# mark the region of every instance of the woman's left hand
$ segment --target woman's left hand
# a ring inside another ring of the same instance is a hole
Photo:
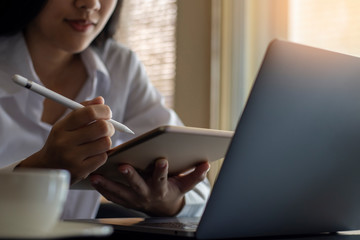
[[[138,210],[153,216],[173,216],[180,212],[185,203],[184,198],[185,193],[193,189],[195,185],[204,180],[210,167],[209,163],[207,161],[196,166],[194,171],[186,175],[173,176],[168,178],[168,161],[165,159],[158,159],[155,163],[155,167],[151,177],[144,179],[131,165],[125,164],[118,167],[119,174],[123,175],[127,185],[111,181],[99,175],[93,175],[90,177],[93,187],[97,190],[108,200],[128,208]]]

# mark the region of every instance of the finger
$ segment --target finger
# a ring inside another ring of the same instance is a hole
[[[91,105],[80,108],[75,110],[66,116],[65,117],[65,118],[61,120],[63,128],[68,131],[72,131],[79,128],[83,127],[97,120],[107,120],[111,118],[112,114],[111,110],[110,110],[109,106],[101,104],[97,104],[99,105]]]
[[[189,191],[195,187],[199,182],[203,181],[206,177],[206,175],[210,168],[210,164],[208,162],[204,162],[196,166],[196,167],[193,172],[192,172],[187,175],[179,177],[176,177],[179,188],[182,193],[185,193]]]
[[[113,125],[109,122],[105,120],[98,120],[84,127],[80,128],[75,131],[72,131],[71,133],[73,137],[73,142],[80,145],[80,144],[84,144],[90,142],[95,141],[101,138],[107,137],[111,137],[115,133],[115,129]]]
[[[99,139],[98,139],[95,141],[89,142],[85,144],[83,144],[77,147],[76,150],[77,156],[79,156],[83,159],[85,159],[89,157],[103,153],[107,153],[111,148],[112,146],[112,142],[110,137],[104,137]]]
[[[79,164],[76,164],[79,166],[73,166],[68,169],[71,173],[73,181],[71,182],[73,183],[77,181],[85,178],[91,173],[97,169],[105,163],[108,157],[106,153],[100,153],[102,154],[95,155],[86,159]]]
[[[85,159],[94,155],[104,153],[111,149],[112,146],[111,135],[114,131],[113,126],[107,122],[103,125],[108,125],[111,130],[104,130],[105,133],[96,133],[96,137],[91,137],[93,133],[98,130],[91,130],[89,125],[90,130],[87,128],[81,129],[77,131],[59,131],[58,126],[53,128],[43,148],[45,153],[49,151],[49,154],[54,156],[50,161],[54,163],[58,162],[58,164],[76,165],[76,162],[81,163]],[[94,127],[98,125],[98,123],[94,123]]]
[[[93,172],[94,171],[101,166],[107,161],[108,157],[109,156],[105,153],[102,153],[95,155],[88,158],[83,161],[83,166],[89,170],[89,172]]]
[[[140,196],[144,197],[148,196],[150,192],[149,188],[144,180],[133,167],[127,164],[119,165],[118,169],[120,173],[123,177],[125,181],[135,193]]]
[[[90,177],[90,181],[93,187],[100,193],[108,200],[121,205],[125,207],[130,207],[127,200],[124,199],[136,199],[136,197],[132,191],[126,186],[120,183],[117,183],[109,180],[99,175],[91,175]],[[135,202],[137,201],[132,201]]]
[[[99,104],[104,104],[104,102],[105,102],[103,97],[99,96],[95,98],[94,99],[82,102],[80,103],[85,106]]]
[[[167,179],[168,171],[168,161],[165,159],[157,159],[155,163],[155,167],[152,178],[152,190],[158,194],[165,194],[167,189],[167,183],[168,177]]]
[[[62,146],[66,147],[73,146],[81,146],[98,140],[102,138],[110,137],[116,132],[112,124],[105,120],[99,120],[79,129],[71,131],[59,131],[59,125],[53,127],[53,130],[50,136],[56,141],[58,146]],[[83,148],[76,148],[77,150],[81,150]]]

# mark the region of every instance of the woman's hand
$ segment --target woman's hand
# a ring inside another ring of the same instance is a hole
[[[165,159],[158,159],[155,163],[155,167],[151,176],[145,179],[141,177],[133,167],[127,164],[119,166],[119,174],[123,175],[127,185],[111,181],[99,175],[94,175],[90,176],[93,187],[99,191],[105,198],[113,202],[132,209],[139,210],[153,216],[174,216],[181,210],[184,205],[184,194],[195,187],[195,185],[204,180],[210,167],[208,161],[197,165],[194,171],[186,175],[180,175],[168,178],[168,161]]]
[[[98,97],[92,100],[82,103],[85,107],[73,111],[62,119],[55,123],[49,135],[45,144],[42,149],[19,164],[18,167],[58,168],[70,171],[71,175],[71,182],[74,183],[86,177],[92,172],[105,163],[107,159],[107,152],[111,147],[111,137],[114,133],[114,126],[106,120],[111,118],[111,110],[106,104],[105,106],[103,97]]]

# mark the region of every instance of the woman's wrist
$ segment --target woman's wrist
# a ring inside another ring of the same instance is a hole
[[[14,169],[15,170],[21,168],[49,168],[41,159],[40,154],[41,153],[37,152],[20,162]]]

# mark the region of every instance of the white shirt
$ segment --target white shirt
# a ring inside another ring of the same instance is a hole
[[[79,102],[92,99],[98,96],[103,96],[107,105],[112,109],[113,119],[123,123],[139,134],[161,125],[182,125],[181,121],[173,111],[165,107],[163,98],[151,84],[141,63],[133,52],[113,40],[108,40],[103,49],[88,48],[80,54],[87,71],[89,77],[75,100]],[[1,171],[11,171],[23,159],[40,150],[45,142],[52,126],[41,121],[44,97],[18,86],[12,82],[11,77],[15,74],[19,74],[37,83],[42,84],[34,69],[25,41],[22,34],[0,38],[0,167]],[[86,218],[93,218],[96,214],[98,209],[100,196],[98,192],[89,190],[70,190],[63,215],[63,219]],[[201,216],[210,191],[209,184],[207,180],[200,183],[191,191],[186,194],[185,199],[186,204],[178,216]],[[116,146],[134,136],[127,134],[116,132],[112,138],[113,145]]]

